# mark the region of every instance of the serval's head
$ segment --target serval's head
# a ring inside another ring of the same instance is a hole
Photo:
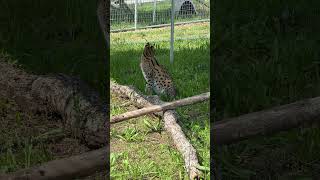
[[[155,53],[154,45],[152,45],[148,42],[147,42],[144,48],[144,50],[143,54],[147,57],[154,57]]]

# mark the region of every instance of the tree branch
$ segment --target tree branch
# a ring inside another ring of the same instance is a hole
[[[171,102],[164,103],[160,105],[155,105],[136,110],[128,112],[115,116],[111,117],[110,123],[112,124],[133,118],[152,113],[156,112],[163,111],[171,109],[174,109],[178,107],[185,106],[193,104],[202,102],[210,99],[210,92],[208,92],[202,94],[186,98],[178,100]]]
[[[229,144],[235,142],[246,139],[253,136],[270,134],[281,131],[287,130],[298,127],[304,124],[312,124],[313,122],[320,121],[320,96],[315,98],[307,99],[289,104],[276,107],[270,109],[252,113],[229,119],[223,120],[216,122],[211,132],[213,135],[213,141],[215,145]]]
[[[66,180],[71,179],[77,177],[83,177],[88,176],[98,171],[105,170],[107,171],[108,167],[107,166],[108,159],[107,158],[107,153],[109,153],[106,147],[100,149],[84,153],[79,155],[57,160],[50,161],[39,166],[31,168],[25,169],[20,170],[2,177],[1,178],[9,180],[50,180],[57,179]]]

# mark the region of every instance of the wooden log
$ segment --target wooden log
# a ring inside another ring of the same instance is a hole
[[[189,178],[193,180],[196,179],[200,179],[202,175],[201,171],[196,168],[200,166],[198,160],[195,148],[193,147],[187,139],[178,123],[177,124],[178,114],[173,110],[169,110],[159,113],[154,113],[157,115],[163,117],[165,129],[169,132],[177,149],[182,155],[184,159],[186,171],[188,172]],[[111,92],[119,95],[127,97],[138,107],[145,107],[155,105],[160,105],[165,103],[160,100],[158,96],[146,96],[133,87],[131,86],[127,86],[119,85],[113,82],[110,82],[110,88]]]
[[[211,131],[213,134],[213,144],[218,145],[228,144],[242,140],[247,139],[253,136],[271,134],[276,132],[283,131],[298,127],[304,124],[307,125],[311,124],[315,122],[320,122],[320,96],[315,98],[307,99],[289,104],[276,107],[270,109],[257,112],[251,113],[237,117],[219,121],[215,123]]]
[[[60,115],[63,121],[64,127],[69,130],[90,148],[97,148],[107,145],[108,135],[108,123],[107,116],[106,102],[102,102],[98,94],[82,81],[80,79],[60,74],[56,75],[45,75],[47,76],[29,74],[15,65],[6,62],[7,60],[0,56],[0,96],[11,98],[24,110],[33,113],[44,113],[51,112]]]
[[[171,109],[175,109],[175,108],[189,105],[202,102],[210,99],[210,92],[208,92],[202,94],[186,98],[178,100],[171,102],[164,103],[160,105],[155,105],[136,110],[128,112],[115,116],[111,117],[110,123],[112,124],[133,118],[152,113],[161,111],[165,111]]]
[[[76,177],[83,177],[88,176],[98,171],[107,170],[108,169],[107,164],[108,161],[107,156],[108,151],[106,147],[99,149],[84,153],[79,155],[57,160],[50,161],[39,166],[27,169],[23,169],[13,173],[7,175],[3,175],[0,179],[13,180],[61,180],[67,180],[72,179]]]

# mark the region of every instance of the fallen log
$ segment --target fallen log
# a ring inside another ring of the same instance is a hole
[[[315,98],[307,99],[289,104],[276,107],[270,109],[252,113],[233,118],[228,119],[219,121],[216,122],[211,131],[213,134],[213,144],[218,145],[228,144],[240,141],[241,140],[247,139],[250,137],[260,135],[265,135],[298,127],[302,125],[308,125],[320,120],[320,96]]]
[[[168,110],[164,112],[156,113],[155,114],[163,117],[164,122],[164,126],[171,136],[175,145],[178,150],[182,155],[184,159],[186,171],[188,172],[190,179],[199,179],[202,175],[201,171],[196,167],[200,167],[196,153],[196,151],[187,139],[184,134],[181,128],[177,122],[178,117],[177,113],[173,110]],[[161,105],[165,103],[159,99],[158,96],[146,96],[144,95],[133,87],[119,85],[113,82],[110,82],[110,88],[111,92],[119,95],[127,97],[138,107],[146,107],[155,105]]]
[[[83,82],[80,79],[60,74],[56,75],[34,75],[26,72],[15,65],[8,63],[6,59],[0,56],[0,96],[11,98],[24,110],[34,113],[43,113],[47,114],[49,112],[59,115],[63,121],[64,128],[69,130],[89,147],[96,148],[107,145],[108,135],[107,117],[106,102],[102,102],[97,93],[91,89]]]
[[[178,100],[171,102],[164,103],[160,105],[155,105],[136,110],[128,112],[115,116],[111,117],[110,123],[113,124],[113,123],[122,122],[122,121],[137,117],[148,114],[161,111],[165,111],[170,109],[174,109],[178,107],[185,106],[193,104],[202,102],[210,99],[210,92],[208,92],[202,94],[186,98]]]
[[[0,178],[6,180],[55,180],[59,179],[64,180],[68,180],[70,179],[88,176],[98,171],[106,170],[110,168],[107,167],[108,158],[107,160],[107,153],[109,153],[106,147],[99,149],[84,153],[79,155],[57,160],[50,161],[39,166],[33,167],[34,168],[23,169],[13,173],[1,176]]]

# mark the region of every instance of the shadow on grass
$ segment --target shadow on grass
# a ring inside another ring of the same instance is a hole
[[[298,1],[263,1],[247,0],[239,2],[230,0],[222,2],[216,7],[214,50],[215,75],[214,79],[217,115],[217,119],[222,119],[260,110],[320,95],[319,37],[319,23],[312,23],[318,21],[319,1],[312,0],[305,3]],[[318,128],[300,128],[266,137],[258,137],[235,144],[216,148],[215,158],[221,169],[220,173],[223,179],[292,179],[300,177],[312,178],[319,177],[319,168],[320,132]]]
[[[27,70],[37,74],[60,73],[77,76],[88,83],[100,93],[102,97],[106,97],[107,70],[107,52],[102,33],[99,27],[96,15],[96,1],[89,2],[82,0],[78,1],[74,0],[66,1],[51,1],[45,2],[36,0],[26,1],[13,0],[11,1],[1,1],[0,10],[0,19],[4,19],[0,27],[0,45],[2,51],[9,54],[21,64]]]
[[[174,55],[175,58],[173,64],[170,64],[169,59],[169,49],[162,47],[166,44],[159,44],[160,48],[156,49],[156,57],[159,63],[164,66],[170,74],[177,88],[178,94],[177,98],[182,98],[203,93],[209,91],[209,63],[210,65],[209,56],[209,44],[204,43],[196,47],[190,47],[183,45],[178,45],[175,50]],[[139,65],[141,56],[143,51],[144,44],[138,44],[136,45],[132,45],[132,49],[124,47],[125,51],[119,50],[111,51],[110,72],[110,77],[120,84],[127,85],[132,85],[136,87],[144,93],[145,81]]]

